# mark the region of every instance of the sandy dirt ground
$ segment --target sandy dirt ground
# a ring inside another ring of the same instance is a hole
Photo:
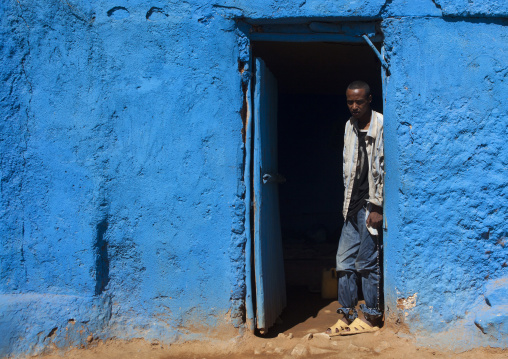
[[[93,347],[85,349],[73,349],[64,353],[41,356],[37,358],[52,359],[90,359],[94,358],[115,359],[125,358],[142,359],[152,358],[157,359],[207,359],[230,358],[246,359],[255,358],[279,358],[283,359],[296,358],[334,359],[341,358],[361,359],[366,358],[460,358],[466,359],[481,358],[504,359],[508,357],[508,351],[489,348],[473,350],[461,353],[452,353],[418,347],[408,340],[399,338],[392,332],[388,330],[381,330],[378,335],[366,334],[348,337],[340,337],[329,340],[323,336],[315,336],[311,339],[294,337],[291,339],[287,338],[264,339],[245,336],[227,341],[199,342],[175,344],[168,346],[147,342],[141,339],[132,340],[127,342],[110,340],[105,343],[99,342]]]
[[[504,359],[508,358],[508,350],[482,348],[460,353],[455,353],[416,346],[413,341],[390,326],[386,326],[376,333],[372,333],[349,336],[330,337],[323,333],[329,325],[333,324],[339,317],[335,312],[338,303],[331,300],[321,299],[319,294],[313,294],[301,288],[295,287],[287,293],[292,300],[276,325],[263,337],[247,333],[233,337],[229,334],[227,339],[168,344],[137,339],[129,341],[118,341],[114,340],[93,342],[87,349],[72,349],[68,351],[39,356],[42,359],[90,359],[94,358],[115,359],[125,358],[142,359],[152,358],[161,359],[179,358],[183,359],[252,358],[301,358],[330,359],[344,358],[351,359],[374,358],[461,358],[466,359],[481,358]]]

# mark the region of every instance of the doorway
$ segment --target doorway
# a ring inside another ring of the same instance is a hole
[[[278,192],[285,278],[287,298],[287,308],[283,314],[298,312],[298,318],[291,318],[283,328],[317,314],[318,308],[337,299],[321,300],[321,281],[323,268],[335,268],[335,255],[343,223],[342,210],[343,195],[342,164],[342,154],[344,127],[350,115],[345,102],[345,90],[348,84],[355,80],[363,80],[370,84],[373,98],[372,109],[383,113],[381,65],[374,52],[366,43],[312,42],[303,43],[295,42],[253,41],[252,46],[252,57],[262,59],[275,78],[277,85],[277,126],[278,172],[286,178],[285,183],[278,185]],[[375,43],[377,49],[381,47],[381,43]]]

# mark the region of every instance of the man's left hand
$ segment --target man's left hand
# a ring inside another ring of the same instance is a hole
[[[370,213],[368,218],[367,219],[367,225],[374,228],[380,228],[382,225],[383,216],[382,212],[382,208],[373,205]]]

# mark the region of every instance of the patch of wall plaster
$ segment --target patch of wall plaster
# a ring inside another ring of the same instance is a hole
[[[169,342],[200,337],[200,333],[218,332],[242,322],[244,291],[244,213],[242,173],[244,151],[241,132],[242,84],[249,72],[238,72],[238,60],[248,62],[248,40],[237,33],[234,18],[247,17],[253,22],[297,22],[345,18],[357,20],[411,16],[407,19],[385,19],[384,24],[388,60],[393,71],[386,86],[387,160],[388,230],[386,238],[387,304],[392,311],[398,299],[418,293],[418,300],[405,321],[412,331],[427,339],[456,323],[465,323],[463,338],[470,337],[469,346],[489,345],[494,341],[474,324],[487,322],[484,316],[473,316],[487,305],[483,297],[485,278],[507,277],[505,264],[506,208],[500,205],[507,192],[502,185],[506,164],[503,127],[497,134],[490,131],[506,111],[505,66],[498,59],[506,58],[506,24],[505,20],[417,18],[421,16],[506,16],[506,6],[497,0],[485,1],[440,0],[420,2],[374,0],[352,1],[306,0],[301,2],[225,0],[156,1],[138,0],[11,1],[0,5],[2,67],[0,73],[5,84],[0,89],[2,172],[0,226],[1,240],[0,355],[36,354],[52,348],[85,345],[91,339],[144,337]],[[432,308],[445,325],[436,323],[424,308]],[[446,345],[456,333],[439,337],[440,343]],[[464,91],[449,91],[449,84]]]
[[[416,293],[412,295],[407,297],[408,298],[398,298],[397,301],[397,308],[400,309],[405,310],[412,309],[416,306],[417,294],[418,293]]]

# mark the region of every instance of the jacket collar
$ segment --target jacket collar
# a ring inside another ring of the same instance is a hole
[[[377,119],[377,112],[373,110],[371,110],[371,118],[369,128],[367,134],[367,136],[374,138],[376,138],[379,130],[379,125]],[[359,132],[358,122],[357,119],[351,116],[350,119],[351,122],[355,131]]]

